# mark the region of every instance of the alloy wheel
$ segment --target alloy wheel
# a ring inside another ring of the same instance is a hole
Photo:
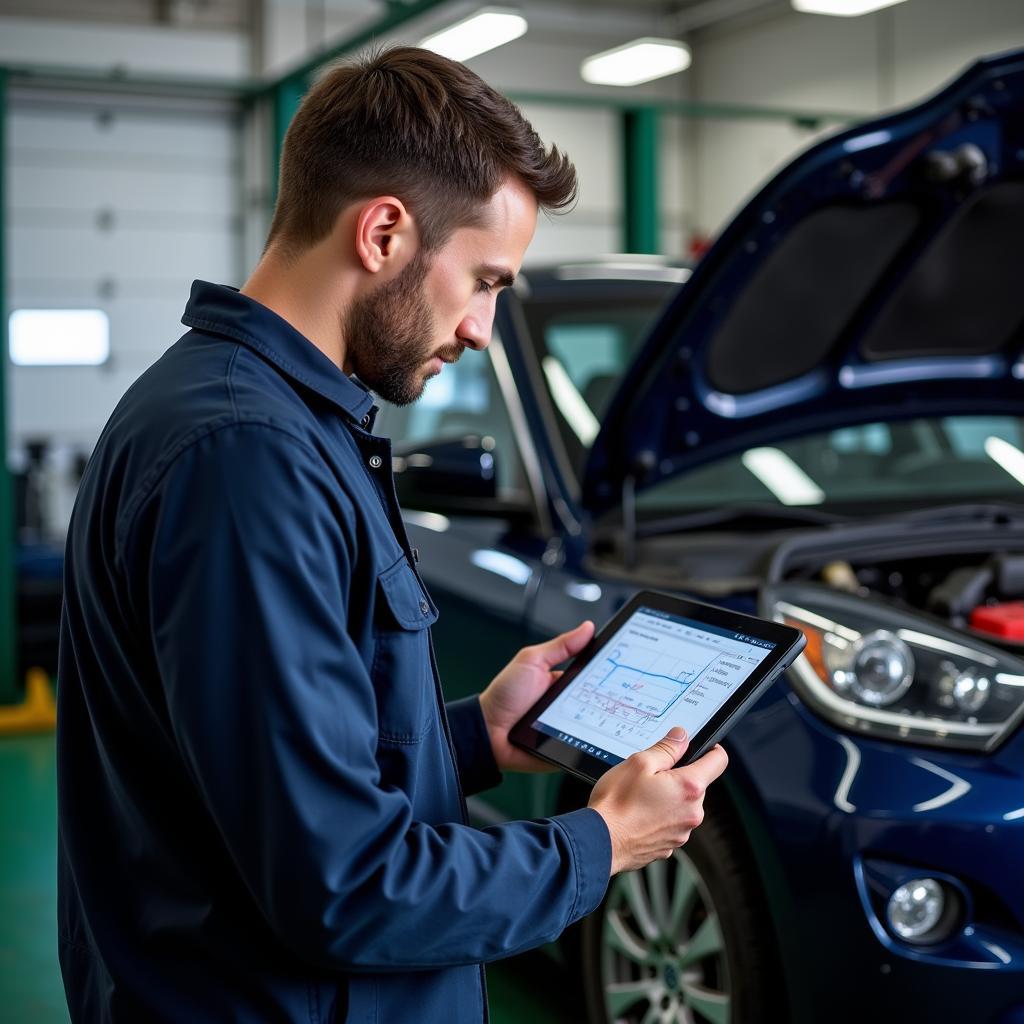
[[[601,970],[607,1020],[616,1024],[729,1024],[732,1012],[732,998],[719,914],[699,870],[683,850],[677,850],[669,860],[653,862],[644,869],[617,876],[611,884],[603,922]]]

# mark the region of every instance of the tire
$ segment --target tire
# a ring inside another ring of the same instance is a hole
[[[666,861],[656,861],[641,870],[613,877],[604,903],[583,923],[581,949],[583,984],[590,1024],[760,1024],[788,1019],[783,1000],[781,978],[766,903],[741,832],[727,817],[709,812],[705,822],[691,834],[689,842]]]

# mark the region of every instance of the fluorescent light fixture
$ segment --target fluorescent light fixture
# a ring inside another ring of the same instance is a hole
[[[867,14],[905,1],[903,0],[791,0],[793,9],[802,13],[820,14],[847,17],[852,17]]]
[[[823,503],[825,496],[823,490],[785,453],[778,448],[764,447],[747,450],[742,457],[743,465],[785,505],[810,505]]]
[[[23,366],[96,365],[104,363],[109,356],[109,323],[107,313],[97,309],[18,309],[11,313],[9,320],[9,346],[11,362]]]
[[[542,368],[554,399],[564,417],[582,443],[587,446],[591,445],[598,434],[600,426],[598,421],[559,360],[551,356],[545,356],[542,361]]]
[[[1024,453],[1017,447],[1001,438],[994,436],[989,436],[984,443],[984,449],[987,455],[1003,469],[1024,486]]]
[[[688,47],[676,40],[644,37],[586,58],[581,65],[581,75],[584,80],[593,84],[624,86],[633,86],[683,71],[691,65],[691,55]]]
[[[463,61],[510,42],[522,36],[527,30],[527,21],[516,11],[503,8],[488,7],[422,40],[420,46],[454,60]]]

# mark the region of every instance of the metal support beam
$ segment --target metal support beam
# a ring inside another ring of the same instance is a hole
[[[8,347],[8,329],[6,249],[6,205],[5,180],[7,171],[6,144],[7,107],[6,98],[7,74],[0,67],[0,703],[10,703],[20,698],[20,688],[17,678],[17,660],[15,548],[16,537],[12,478],[7,462],[6,370]]]
[[[269,84],[269,88],[275,90],[280,86],[292,80],[300,83],[303,93],[316,72],[330,62],[380,38],[409,21],[417,18],[449,0],[410,0],[406,3],[389,4],[387,13],[373,23],[323,50]]]
[[[659,130],[659,111],[651,106],[622,111],[623,193],[623,252],[659,254],[659,205],[658,182]]]

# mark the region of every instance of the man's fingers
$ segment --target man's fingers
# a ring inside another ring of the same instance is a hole
[[[723,773],[728,764],[728,756],[721,745],[717,745],[696,761],[679,769],[682,772],[686,772],[690,781],[705,789]]]
[[[574,629],[559,635],[543,643],[524,648],[522,653],[526,654],[528,660],[535,664],[539,663],[548,668],[564,661],[580,652],[592,638],[595,628],[593,622],[586,620]]]
[[[688,745],[688,738],[684,729],[675,725],[664,738],[658,741],[641,753],[648,768],[655,772],[671,769],[683,755]]]

